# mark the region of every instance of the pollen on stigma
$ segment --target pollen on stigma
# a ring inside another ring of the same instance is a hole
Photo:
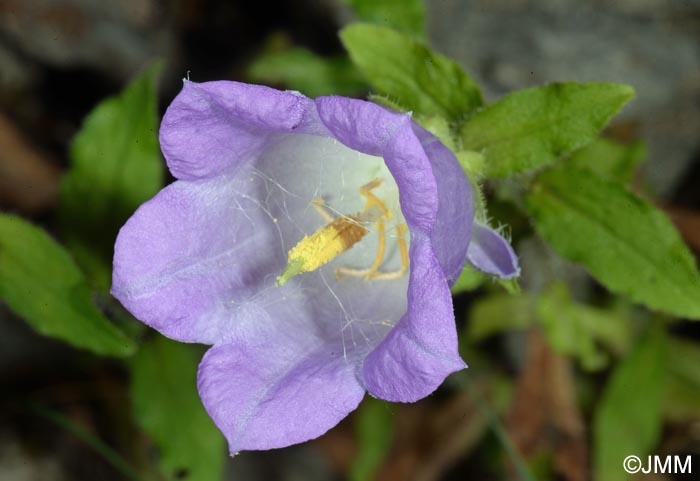
[[[355,215],[344,215],[334,218],[325,206],[322,199],[314,199],[311,204],[328,223],[309,236],[304,236],[288,253],[288,264],[277,278],[276,285],[281,286],[294,276],[314,271],[331,261],[354,246],[368,234],[369,230],[366,225],[375,224],[379,238],[377,253],[371,266],[366,269],[340,267],[336,269],[336,277],[339,278],[343,275],[362,277],[368,280],[389,280],[401,278],[408,269],[408,250],[405,238],[407,228],[405,224],[400,224],[395,227],[397,242],[402,263],[398,270],[390,272],[381,272],[380,268],[383,261],[386,245],[386,222],[392,218],[393,214],[386,206],[385,202],[371,192],[383,183],[381,179],[376,178],[359,188],[360,194],[366,198],[364,209]]]

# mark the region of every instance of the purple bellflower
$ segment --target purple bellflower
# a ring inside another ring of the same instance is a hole
[[[137,318],[174,340],[212,345],[199,366],[198,389],[205,408],[228,441],[231,453],[282,447],[320,436],[356,408],[366,392],[388,401],[413,402],[433,392],[449,374],[466,366],[458,354],[456,329],[449,286],[457,279],[467,259],[479,269],[505,278],[517,275],[517,260],[510,246],[494,230],[475,224],[471,187],[454,155],[438,139],[415,123],[408,114],[394,113],[367,101],[333,96],[309,99],[297,93],[228,81],[197,83],[187,81],[168,109],[161,124],[160,143],[170,171],[177,180],[139,208],[120,231],[115,248],[112,292]]]

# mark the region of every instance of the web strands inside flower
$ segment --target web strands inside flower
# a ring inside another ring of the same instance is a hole
[[[282,138],[245,172],[245,182],[250,183],[249,194],[239,208],[265,213],[261,216],[266,224],[255,228],[270,229],[276,239],[274,245],[264,246],[279,263],[274,270],[266,272],[262,294],[272,302],[288,302],[295,299],[314,311],[315,329],[325,338],[339,338],[342,342],[344,355],[348,356],[351,351],[367,351],[377,344],[407,310],[406,292],[408,283],[407,256],[409,237],[399,205],[398,189],[382,159],[354,151],[332,139],[313,136],[295,135]],[[306,237],[311,237],[334,222],[356,232],[365,231],[361,238],[309,272],[300,273],[281,286],[275,286],[276,279],[288,266],[290,252]],[[367,275],[374,267],[373,275],[392,274],[386,279],[374,279]],[[383,250],[379,264],[377,260],[379,250]]]
[[[337,280],[344,276],[359,277],[368,280],[393,280],[401,278],[407,272],[408,262],[408,254],[405,234],[407,229],[405,224],[397,224],[394,229],[402,266],[398,270],[389,272],[379,270],[384,262],[387,241],[386,224],[393,217],[393,213],[373,191],[383,183],[382,179],[376,178],[359,188],[359,192],[366,200],[364,209],[356,214],[335,216],[326,206],[323,199],[313,199],[312,204],[319,214],[328,224],[320,228],[311,235],[305,235],[288,253],[288,263],[284,270],[277,278],[276,285],[281,287],[291,278],[301,274],[313,272],[361,242],[374,226],[377,239],[377,251],[372,265],[365,269],[346,267],[337,267],[335,271]]]

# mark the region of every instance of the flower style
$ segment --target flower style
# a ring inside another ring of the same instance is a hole
[[[452,152],[405,114],[394,113],[367,101],[331,96],[311,100],[297,93],[228,81],[199,83],[188,81],[167,110],[160,131],[161,146],[170,171],[177,180],[139,208],[120,231],[115,248],[112,294],[139,319],[172,339],[213,345],[202,359],[198,375],[198,389],[205,408],[228,440],[231,452],[282,447],[320,436],[356,408],[366,392],[389,401],[413,402],[433,392],[449,374],[466,366],[458,354],[456,330],[449,287],[458,277],[466,259],[485,271],[505,277],[517,275],[517,260],[508,243],[487,227],[475,224],[470,185]]]

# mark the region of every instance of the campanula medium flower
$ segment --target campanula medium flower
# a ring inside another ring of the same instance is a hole
[[[176,181],[138,209],[121,230],[115,248],[112,292],[136,317],[172,339],[212,345],[198,368],[198,389],[205,408],[228,440],[231,452],[282,447],[320,436],[356,408],[365,393],[390,401],[413,402],[433,392],[448,374],[466,367],[459,354],[449,285],[457,279],[467,258],[480,269],[506,277],[516,274],[517,262],[510,246],[491,229],[475,224],[470,185],[452,153],[406,114],[393,113],[367,101],[331,96],[311,100],[297,93],[227,81],[199,83],[185,81],[183,89],[166,111],[160,130],[161,149]]]

